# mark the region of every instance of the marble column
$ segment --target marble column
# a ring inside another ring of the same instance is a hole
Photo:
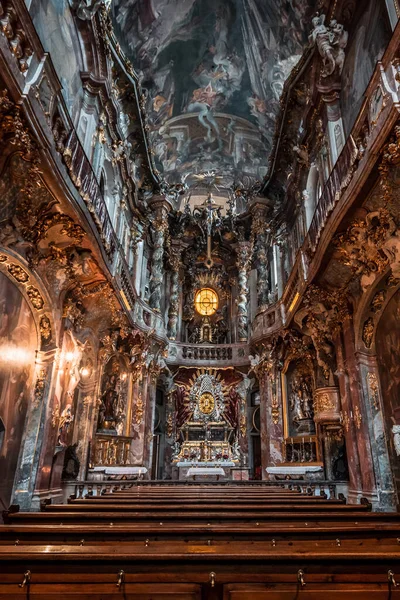
[[[80,463],[78,479],[86,479],[86,470],[89,458],[89,454],[90,442],[92,442],[93,429],[97,424],[96,420],[97,414],[97,404],[96,400],[97,396],[96,392],[97,386],[95,380],[90,380],[86,382],[81,381],[78,385],[79,393],[77,407],[77,411],[75,417],[74,431],[72,443],[78,444],[76,453]]]
[[[152,219],[153,241],[153,247],[149,285],[150,291],[150,295],[149,304],[151,308],[157,312],[161,312],[162,289],[164,277],[164,259],[165,241],[168,228],[168,213],[171,209],[170,204],[162,198],[156,197],[152,199],[150,206],[153,212]]]
[[[377,502],[377,492],[373,458],[368,428],[367,416],[361,394],[360,376],[357,363],[355,356],[355,348],[353,324],[351,316],[349,316],[344,319],[342,326],[344,347],[345,363],[347,374],[347,391],[349,399],[347,416],[343,412],[343,418],[349,422],[351,431],[357,447],[360,471],[360,479],[361,487],[354,488],[350,485],[349,494],[349,500],[357,501],[362,496],[366,497],[372,502]]]
[[[153,457],[154,441],[154,426],[156,402],[156,390],[157,378],[154,374],[150,373],[147,379],[145,408],[144,417],[143,461],[142,462],[143,466],[147,468],[149,478],[151,477]]]
[[[139,374],[138,374],[133,382],[132,391],[132,406],[130,430],[133,438],[130,451],[132,464],[139,466],[143,465],[144,452],[145,422],[145,409],[147,389],[146,379],[143,378],[144,374],[144,370]]]
[[[170,340],[175,341],[177,336],[179,311],[179,273],[181,262],[181,250],[180,246],[176,244],[172,244],[171,253],[169,260],[171,268],[170,295],[170,301],[168,315],[168,336]]]
[[[52,392],[55,382],[56,362],[57,350],[52,350],[48,352],[40,351],[36,355],[35,381],[31,399],[25,423],[24,431],[15,479],[12,504],[19,504],[21,511],[39,510],[40,498],[34,499],[37,477],[42,449],[45,441],[44,436],[45,425],[51,414],[50,399],[54,396]],[[46,468],[51,469],[48,465]]]
[[[344,350],[340,333],[337,333],[333,340],[336,352],[337,372],[340,394],[340,404],[341,408],[340,415],[346,447],[346,451],[349,474],[349,490],[358,490],[362,487],[360,467],[360,461],[355,437],[354,424],[350,418],[351,410],[351,401],[348,383],[348,377],[346,373]],[[353,501],[357,501],[356,497]]]
[[[378,368],[376,358],[377,357],[359,352],[355,354],[359,372],[364,412],[366,416],[366,425],[368,429],[375,471],[377,479],[377,486],[379,498],[377,509],[387,511],[392,511],[396,510],[396,496],[387,443],[383,415],[382,396],[380,388]]]
[[[248,275],[250,267],[252,250],[250,242],[239,242],[237,249],[238,286],[237,311],[237,337],[239,342],[246,342],[248,338]]]
[[[268,363],[260,364],[257,375],[259,380],[260,390],[260,428],[262,479],[274,479],[268,475],[267,468],[275,466],[285,461],[282,450],[284,435],[283,415],[282,406],[283,399],[282,394],[281,372]]]
[[[267,222],[267,214],[268,208],[266,200],[259,199],[255,199],[251,207],[251,215],[252,221],[251,230],[251,234],[254,246],[254,255],[257,274],[257,302],[258,310],[264,309],[268,304],[268,300],[270,291],[268,275],[270,264],[269,266],[268,254],[270,238]]]

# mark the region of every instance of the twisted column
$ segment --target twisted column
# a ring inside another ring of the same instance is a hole
[[[238,293],[237,304],[238,316],[237,333],[239,342],[247,341],[248,335],[248,275],[251,262],[252,246],[250,242],[243,241],[238,243],[237,254],[238,282]]]
[[[267,222],[267,212],[268,208],[262,199],[257,199],[251,207],[252,220],[251,229],[251,238],[254,244],[255,262],[257,273],[257,305],[260,311],[267,306],[269,302],[270,289],[268,276],[269,272],[268,250],[270,242],[270,234]]]
[[[171,254],[169,258],[171,269],[170,301],[168,316],[168,336],[170,340],[176,340],[178,326],[179,304],[179,271],[181,259],[181,250],[179,246],[173,245]]]
[[[161,305],[163,278],[164,274],[163,272],[164,250],[166,238],[168,230],[168,223],[167,219],[168,211],[171,207],[165,200],[155,199],[152,203],[153,214],[152,219],[153,241],[153,248],[150,279],[149,281],[150,295],[149,304],[151,308],[157,312],[161,312]]]

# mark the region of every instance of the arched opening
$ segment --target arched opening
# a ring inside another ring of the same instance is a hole
[[[398,290],[388,303],[377,326],[376,337],[376,349],[378,366],[380,378],[383,405],[385,432],[388,445],[390,461],[398,496],[400,489],[400,363],[399,358],[400,336],[400,290]]]
[[[35,323],[30,307],[17,287],[4,275],[0,273],[0,423],[0,502],[7,508],[10,502],[26,416],[30,400],[31,388],[34,375],[35,354],[37,347],[37,336]]]

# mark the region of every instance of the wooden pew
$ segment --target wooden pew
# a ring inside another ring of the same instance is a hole
[[[186,489],[158,486],[142,488],[138,486],[132,489],[79,499],[73,498],[65,505],[46,504],[40,513],[25,513],[12,506],[5,514],[6,524],[0,528],[0,560],[3,568],[0,577],[0,599],[28,598],[32,600],[190,600],[322,600],[394,600],[400,597],[400,590],[394,585],[400,577],[400,513],[371,513],[371,504],[349,505],[338,499],[308,496],[296,490],[269,489],[253,491],[249,486],[216,488],[212,486]],[[30,583],[18,588],[29,569]]]

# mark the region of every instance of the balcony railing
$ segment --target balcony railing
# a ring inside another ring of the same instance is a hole
[[[116,250],[118,245],[118,241],[109,215],[107,207],[95,174],[91,164],[85,153],[76,133],[75,129],[72,129],[67,138],[63,152],[63,158],[68,168],[72,180],[79,191],[80,195],[85,202],[88,209],[91,214],[104,246],[105,250],[111,263],[114,259]]]
[[[249,363],[249,346],[245,344],[204,345],[200,344],[197,345],[171,342],[169,348],[169,354],[167,362],[175,364],[185,364],[189,365],[196,364],[205,365],[211,362],[216,364],[221,363],[229,363],[229,365],[244,365]]]
[[[352,136],[350,135],[325,185],[322,193],[317,205],[308,233],[309,244],[312,251],[315,251],[319,238],[329,216],[340,198],[343,191],[350,183],[358,153],[356,145]]]

